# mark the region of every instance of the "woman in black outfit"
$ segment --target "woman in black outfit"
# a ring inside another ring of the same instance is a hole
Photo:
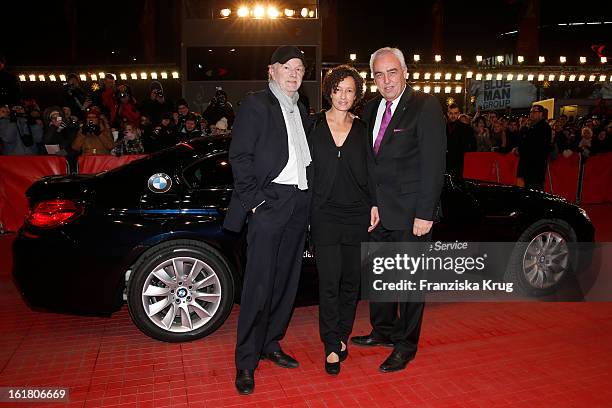
[[[365,123],[348,112],[363,95],[363,80],[354,68],[344,65],[332,69],[325,77],[323,83],[323,95],[332,105],[331,109],[317,115],[310,139],[313,161],[311,168],[313,184],[313,196],[311,220],[312,239],[315,249],[315,258],[319,276],[319,294],[320,304],[319,313],[320,335],[325,347],[325,369],[330,374],[339,374],[340,364],[348,355],[347,340],[352,330],[360,284],[360,256],[361,242],[368,240],[368,233],[375,228],[379,219],[366,159],[367,151],[370,147]]]

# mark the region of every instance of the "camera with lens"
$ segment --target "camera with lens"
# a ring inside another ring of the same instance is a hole
[[[164,97],[164,94],[162,89],[154,89],[153,92],[156,97]]]
[[[100,132],[100,127],[90,120],[84,125],[83,130],[84,133],[88,133],[99,134]]]

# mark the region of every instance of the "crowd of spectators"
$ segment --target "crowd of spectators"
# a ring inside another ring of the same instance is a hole
[[[7,93],[0,96],[0,155],[33,155],[48,154],[65,155],[71,162],[80,155],[122,155],[151,153],[196,137],[228,133],[234,121],[234,111],[225,91],[218,89],[204,112],[192,112],[186,99],[180,99],[174,103],[166,98],[161,82],[151,81],[149,98],[137,102],[128,83],[116,81],[114,74],[108,74],[91,89],[85,90],[78,76],[70,73],[63,87],[62,104],[41,110],[35,100],[23,100]]]

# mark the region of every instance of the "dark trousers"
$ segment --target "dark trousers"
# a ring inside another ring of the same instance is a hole
[[[361,243],[356,243],[346,244],[315,245],[315,256],[319,279],[319,322],[320,336],[325,346],[326,355],[332,352],[339,353],[341,340],[346,344],[353,327],[360,284],[360,259]]]
[[[256,213],[249,216],[247,238],[247,264],[243,284],[240,311],[238,320],[235,362],[237,369],[256,369],[261,353],[268,353],[280,350],[279,341],[283,338],[290,319],[299,282],[307,221],[308,207],[308,194],[291,186],[285,186],[272,183],[266,190],[266,202],[257,208]]]
[[[424,302],[370,302],[370,321],[373,328],[372,334],[377,338],[388,339],[394,343],[395,350],[416,355],[419,340],[424,306]],[[411,230],[387,230],[380,224],[371,234],[371,241],[378,242],[425,242],[431,240],[431,233],[421,237],[414,236]]]

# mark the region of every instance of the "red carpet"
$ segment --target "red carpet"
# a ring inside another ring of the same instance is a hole
[[[238,396],[234,389],[233,351],[238,306],[220,331],[203,340],[182,344],[160,343],[141,334],[131,323],[125,307],[111,318],[80,317],[31,311],[23,302],[8,278],[10,237],[2,236],[0,242],[0,386],[62,386],[70,388],[70,402],[66,404],[0,404],[13,407],[41,406],[98,407],[209,407],[243,406],[262,407],[592,407],[612,407],[612,308],[610,303],[498,303],[430,304],[426,307],[419,355],[405,371],[392,374],[379,373],[377,368],[389,351],[384,348],[364,349],[350,346],[350,355],[339,376],[332,378],[323,372],[323,350],[319,341],[317,307],[297,308],[282,346],[301,362],[300,369],[286,370],[263,361],[256,373],[256,390],[252,396]],[[611,205],[586,208],[597,226],[597,240],[612,241]],[[361,302],[353,334],[363,334],[369,331],[367,304]]]

